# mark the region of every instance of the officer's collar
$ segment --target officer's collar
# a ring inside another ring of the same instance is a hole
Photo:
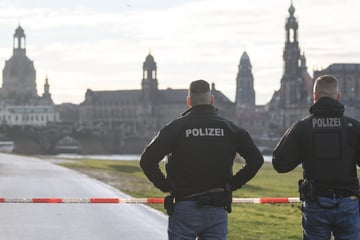
[[[184,116],[192,112],[199,112],[203,113],[206,112],[213,113],[217,113],[218,110],[213,105],[209,104],[201,104],[193,106],[182,113],[181,115]]]
[[[311,106],[309,110],[311,114],[324,115],[341,115],[343,114],[345,109],[343,104],[342,104],[338,101],[332,98],[326,97],[322,97],[312,106]]]

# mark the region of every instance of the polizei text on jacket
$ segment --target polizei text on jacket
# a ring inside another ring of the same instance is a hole
[[[312,119],[312,124],[313,128],[317,128],[332,127],[341,127],[341,119],[337,117],[327,117],[323,118],[316,118]]]
[[[202,136],[210,136],[219,137],[224,136],[224,129],[222,128],[193,128],[191,129],[186,129],[185,132],[186,137],[191,137],[191,136],[195,137]]]

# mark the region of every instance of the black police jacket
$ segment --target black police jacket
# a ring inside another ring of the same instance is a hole
[[[288,172],[292,170],[300,164],[303,166],[303,178],[314,181],[316,194],[320,196],[330,193],[336,193],[342,195],[357,195],[359,190],[356,165],[360,165],[360,123],[353,119],[343,115],[344,107],[341,103],[331,98],[325,97],[321,97],[310,109],[311,115],[293,124],[285,133],[280,140],[273,153],[272,163],[275,170],[281,173]]]
[[[146,148],[141,156],[140,165],[146,175],[153,184],[163,192],[170,192],[176,196],[186,196],[215,188],[223,188],[226,182],[230,182],[232,190],[239,188],[251,179],[259,169],[263,163],[263,157],[251,138],[245,130],[236,126],[231,122],[217,115],[217,110],[211,105],[197,105],[184,112],[181,117],[171,122],[162,129]],[[232,170],[234,158],[237,152],[245,159],[246,165],[234,175]],[[159,167],[159,162],[167,155],[168,156],[166,167],[166,178]]]

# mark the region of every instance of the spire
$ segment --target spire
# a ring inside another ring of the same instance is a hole
[[[291,4],[288,10],[288,11],[290,15],[290,16],[294,16],[295,9],[293,5],[293,1],[291,0]]]
[[[240,65],[242,61],[250,61],[249,57],[246,51],[244,51],[242,55],[240,61]]]
[[[48,74],[46,74],[45,82],[44,87],[44,92],[42,96],[42,98],[44,102],[44,103],[48,104],[52,104],[53,103],[51,98],[50,89],[48,78]]]
[[[49,94],[49,87],[48,78],[48,74],[46,74],[45,82],[44,87],[44,92],[45,94]]]

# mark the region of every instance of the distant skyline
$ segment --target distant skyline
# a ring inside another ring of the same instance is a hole
[[[20,25],[25,29],[27,55],[35,64],[38,95],[42,94],[46,75],[48,75],[52,97],[56,104],[65,102],[80,103],[84,98],[87,89],[100,90],[141,89],[142,65],[150,51],[157,63],[159,88],[187,88],[191,80],[202,79],[215,83],[217,89],[221,91],[231,100],[235,100],[236,77],[241,56],[244,50],[248,53],[253,69],[256,104],[264,104],[269,101],[274,91],[279,89],[283,70],[283,61],[282,57],[285,39],[285,22],[289,14],[290,0],[159,0],[79,0],[75,1],[27,0],[0,0],[0,47],[1,71],[12,54],[14,30]],[[299,25],[299,44],[307,59],[308,72],[313,76],[313,70],[325,68],[334,63],[360,63],[360,49],[358,45],[360,34],[358,24],[360,20],[360,0],[292,0]]]

